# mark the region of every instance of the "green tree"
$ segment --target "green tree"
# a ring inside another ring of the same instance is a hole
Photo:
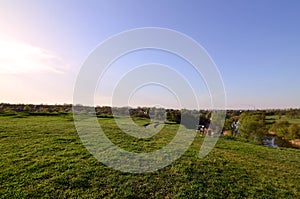
[[[241,134],[241,136],[247,139],[252,139],[256,138],[258,141],[262,142],[264,136],[267,132],[267,129],[266,129],[264,120],[264,116],[256,113],[245,112],[241,114],[239,120],[240,122],[239,131]]]
[[[181,112],[178,110],[168,109],[167,112],[167,120],[173,122],[175,122],[179,124],[181,121]]]
[[[299,109],[290,109],[286,112],[286,116],[292,119],[299,118],[300,114],[299,111],[300,113]]]
[[[181,122],[186,128],[191,129],[195,129],[195,128],[199,123],[198,115],[196,115],[189,111],[185,111],[183,110],[181,114]]]
[[[25,107],[24,105],[23,111],[26,112],[30,112],[31,110],[30,106],[26,105]]]
[[[275,132],[278,137],[287,137],[288,135],[288,129],[290,125],[290,123],[288,121],[284,120],[280,120],[278,121],[271,126],[270,130],[274,132]]]
[[[288,134],[286,138],[289,139],[295,139],[300,138],[300,130],[298,125],[296,124],[291,124],[288,128]]]
[[[224,130],[228,130],[226,131],[230,130],[231,132],[232,128],[231,126],[232,124],[235,120],[234,117],[230,116],[231,115],[226,115],[226,117],[224,125]]]

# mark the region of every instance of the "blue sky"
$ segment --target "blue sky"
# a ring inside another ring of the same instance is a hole
[[[81,65],[93,49],[106,39],[120,32],[134,28],[149,27],[159,27],[173,29],[191,37],[204,47],[216,64],[223,79],[227,97],[228,108],[287,108],[300,106],[300,76],[300,2],[291,0],[286,1],[266,0],[237,1],[233,0],[221,1],[212,0],[208,1],[129,1],[77,1],[34,0],[23,1],[9,0],[0,2],[0,68],[0,101],[14,103],[72,103],[72,99],[74,84]],[[138,60],[133,62],[128,59],[122,64],[148,62],[153,58],[158,62],[170,58],[167,63],[174,64],[170,56],[166,55],[155,57],[152,51],[147,55],[131,57]],[[209,96],[202,81],[199,92],[204,92],[203,108],[209,101]],[[109,104],[109,96],[102,96],[103,100],[97,101],[97,103]],[[112,74],[122,75],[117,65]],[[147,98],[143,98],[140,92],[139,97],[147,105]],[[158,95],[157,104],[161,100]],[[187,78],[194,79],[187,74]]]

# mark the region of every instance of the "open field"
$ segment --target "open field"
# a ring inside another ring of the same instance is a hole
[[[180,198],[300,198],[300,151],[295,149],[279,149],[266,147],[240,139],[229,137],[220,138],[216,146],[208,156],[202,159],[197,157],[203,138],[197,137],[187,152],[173,164],[155,172],[142,174],[134,174],[119,172],[104,165],[95,159],[82,144],[75,129],[71,115],[36,116],[16,115],[0,116],[0,147],[1,153],[0,160],[0,198],[36,198],[40,197],[53,198]],[[106,129],[105,133],[117,145],[129,151],[152,151],[165,145],[172,139],[178,126],[177,124],[166,125],[161,132],[150,139],[136,139],[121,132],[112,118],[100,118],[99,122]],[[139,119],[135,122],[142,126],[149,121],[145,119]]]
[[[300,118],[292,118],[285,116],[278,117],[280,116],[277,115],[273,115],[275,116],[266,116],[266,119],[267,123],[273,123],[279,120],[285,120],[292,124],[298,124],[300,127]]]

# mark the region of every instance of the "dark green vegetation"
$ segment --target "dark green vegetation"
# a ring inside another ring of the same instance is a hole
[[[168,123],[170,122],[184,125],[187,129],[194,129],[198,125],[204,127],[203,133],[210,133],[208,132],[218,133],[226,131],[226,135],[241,136],[249,140],[255,140],[259,143],[263,144],[265,140],[270,139],[275,136],[277,146],[300,148],[300,109],[292,109],[256,110],[249,111],[231,110],[227,110],[224,128],[222,129],[223,114],[219,114],[221,117],[218,122],[210,126],[213,115],[218,111],[208,110],[190,110],[184,109],[180,110],[172,109],[141,107],[131,108],[133,107],[119,107],[99,106],[93,107],[78,105],[72,106],[71,104],[55,105],[46,105],[42,104],[38,105],[30,104],[10,104],[0,103],[0,113],[5,113],[6,115],[20,113],[18,114],[35,115],[58,115],[71,113],[73,111],[76,113],[91,113],[96,114],[98,118],[112,118],[115,116],[127,116],[128,114],[133,118],[142,118],[149,119],[149,118]]]
[[[287,110],[266,110],[244,111],[240,111],[237,115],[237,112],[229,112],[226,117],[224,128],[226,131],[230,132],[234,131],[231,124],[238,121],[238,135],[248,140],[254,140],[259,143],[264,143],[267,139],[269,140],[275,137],[276,139],[276,145],[284,147],[291,147],[300,148],[300,111],[297,109],[289,109]]]
[[[123,173],[107,167],[95,159],[82,144],[75,130],[71,114],[34,115],[22,114],[8,114],[0,116],[0,148],[1,152],[0,159],[0,198],[37,198],[41,197],[52,198],[162,198],[300,198],[300,151],[295,149],[286,149],[270,148],[250,142],[241,138],[231,137],[220,138],[217,144],[208,156],[202,159],[198,158],[198,154],[203,138],[197,137],[187,152],[173,164],[155,172],[142,174]],[[150,151],[165,145],[171,140],[179,124],[167,124],[162,131],[152,139],[142,140],[130,138],[121,132],[115,124],[113,118],[99,118],[100,123],[106,129],[106,134],[119,146],[132,151]],[[136,123],[141,126],[148,123],[148,119],[135,119]]]
[[[300,132],[298,127],[300,127],[300,115],[292,117],[288,115],[281,116],[275,115],[271,116],[266,116],[266,118],[267,124],[271,124],[270,126],[270,130],[276,132],[280,136],[286,137],[286,139],[293,139],[300,138]]]

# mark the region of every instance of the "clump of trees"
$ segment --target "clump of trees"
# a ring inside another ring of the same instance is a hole
[[[243,137],[249,140],[251,139],[252,140],[254,139],[258,141],[258,142],[262,142],[264,137],[268,132],[268,129],[266,128],[265,121],[265,115],[263,114],[259,114],[256,112],[252,112],[248,111],[242,113],[239,118],[240,123],[239,127],[239,131],[242,137]]]
[[[286,120],[279,120],[271,126],[270,131],[271,131],[275,132],[277,136],[282,138],[290,140],[291,139],[296,139],[300,138],[300,130],[298,125],[296,124],[292,124],[290,123]]]
[[[171,109],[167,109],[166,112],[166,117],[167,117],[166,119],[170,122],[174,122],[178,124],[181,122],[181,112],[178,110]]]
[[[13,112],[18,113],[22,112],[31,113],[67,113],[72,111],[72,105],[70,104],[56,105],[38,104],[40,105],[32,104],[15,104],[1,103],[0,106],[0,112]]]
[[[131,117],[134,117],[145,118],[149,119],[150,117],[149,112],[150,114],[150,108],[144,107],[138,107],[135,109],[131,108],[130,110],[129,108],[129,113]]]
[[[224,130],[227,131],[233,132],[234,131],[234,127],[233,129],[232,125],[234,122],[238,122],[239,121],[239,117],[242,113],[242,111],[238,110],[228,110],[226,113],[226,115],[224,125]]]
[[[289,119],[295,119],[300,118],[300,109],[287,109],[285,110],[266,110],[244,111],[240,111],[240,113],[233,111],[227,113],[225,122],[224,127],[225,130],[229,130],[233,131],[232,124],[238,121],[239,125],[238,126],[238,131],[241,137],[245,138],[249,140],[255,140],[261,143],[265,139],[270,132],[275,133],[277,137],[281,138],[283,140],[287,140],[300,139],[300,129],[298,124],[288,122]]]
[[[214,124],[215,127],[210,126],[212,118],[212,111],[208,110],[188,110],[184,109],[182,110],[172,109],[141,107],[134,108],[128,107],[115,107],[105,106],[89,107],[81,105],[64,104],[62,105],[52,105],[42,104],[38,105],[30,104],[16,104],[0,103],[0,113],[11,114],[16,114],[20,112],[23,112],[27,114],[48,114],[59,113],[82,112],[93,113],[95,112],[98,117],[112,117],[115,115],[124,115],[133,117],[146,118],[168,122],[172,122],[185,125],[188,128],[193,129],[200,125],[206,129],[211,128],[215,128],[214,130],[219,131],[218,126],[223,126],[220,124]],[[288,121],[300,118],[300,109],[285,109],[283,110],[275,109],[273,110],[255,110],[251,111],[231,110],[227,110],[227,112],[223,130],[227,130],[232,131],[237,130],[238,134],[247,139],[254,139],[261,141],[271,130],[279,137],[286,140],[300,139],[300,130],[298,125]],[[232,124],[238,124],[238,129],[234,129]],[[222,116],[220,120],[223,124]],[[217,117],[219,114],[213,114]]]

